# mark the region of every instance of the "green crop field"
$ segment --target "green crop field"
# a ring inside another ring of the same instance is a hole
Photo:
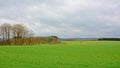
[[[77,41],[66,41],[68,42],[63,42],[63,44],[46,45],[42,45],[36,46],[38,45],[30,46],[0,46],[0,68],[120,68],[120,42],[114,41],[81,41],[83,42]]]

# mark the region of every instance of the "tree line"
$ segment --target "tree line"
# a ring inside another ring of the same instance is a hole
[[[43,43],[47,43],[56,42],[54,43],[58,42],[58,38],[56,36],[46,37],[41,37],[43,38],[39,37],[35,37],[33,36],[33,32],[27,28],[27,27],[22,24],[16,24],[12,25],[8,23],[3,23],[5,24],[1,24],[0,27],[0,45],[31,45],[36,44],[40,43],[38,44],[45,42]]]
[[[0,36],[1,40],[0,38],[0,44],[3,45],[9,45],[13,44],[17,45],[18,44],[19,45],[24,43],[21,42],[23,42],[25,38],[32,36],[32,32],[25,26],[22,24],[16,24],[12,25],[8,23],[3,23],[5,24],[0,25]]]
[[[104,41],[120,41],[120,38],[100,38],[97,40]]]

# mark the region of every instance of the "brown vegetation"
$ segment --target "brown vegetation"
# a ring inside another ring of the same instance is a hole
[[[33,32],[28,29],[28,28],[21,24],[17,24],[13,25],[6,23],[4,25],[3,23],[0,27],[0,36],[1,40],[0,41],[0,45],[35,45],[48,43],[49,44],[60,43],[57,36],[42,37],[35,37],[33,36]]]

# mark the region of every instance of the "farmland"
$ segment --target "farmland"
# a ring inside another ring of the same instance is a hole
[[[61,44],[51,44],[53,45],[46,44],[42,45],[24,46],[0,46],[0,68],[120,68],[120,42],[118,41],[80,41],[65,41]]]

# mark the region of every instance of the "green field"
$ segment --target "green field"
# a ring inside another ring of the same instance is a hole
[[[95,41],[85,41],[81,42],[77,41],[71,42],[73,41],[68,41],[70,42],[65,42],[62,44],[49,45],[33,46],[0,46],[0,68],[120,68],[120,42],[114,41]]]

